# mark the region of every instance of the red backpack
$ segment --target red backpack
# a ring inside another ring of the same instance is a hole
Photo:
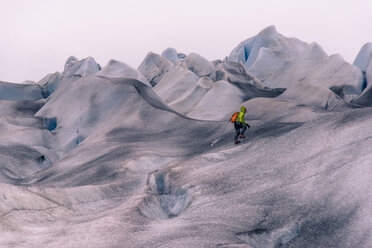
[[[235,112],[231,117],[230,120],[231,123],[235,123],[239,114],[239,112]]]

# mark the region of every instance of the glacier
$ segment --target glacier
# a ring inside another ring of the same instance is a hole
[[[230,55],[229,60],[243,63],[249,73],[256,77],[270,87],[282,87],[286,88],[295,83],[302,82],[329,88],[341,88],[341,95],[349,102],[355,100],[357,96],[361,94],[363,88],[362,71],[357,66],[349,64],[339,55],[334,55],[328,56],[320,46],[316,43],[308,44],[295,38],[289,38],[282,35],[277,32],[275,26],[270,26],[262,31],[256,36],[244,41],[234,48]]]
[[[91,57],[81,59],[71,56],[66,60],[63,72],[50,73],[38,81],[19,84],[0,81],[0,247],[7,247],[210,247],[245,247],[253,248],[304,247],[372,247],[372,195],[371,190],[372,132],[371,47],[369,43],[362,47],[354,63],[349,65],[340,55],[328,56],[317,43],[311,44],[279,34],[273,25],[242,42],[225,59],[210,61],[197,53],[183,54],[170,47],[160,54],[149,52],[137,69],[113,58],[103,68]],[[246,119],[251,127],[239,146],[233,143],[234,129],[229,119],[242,105],[247,108]]]

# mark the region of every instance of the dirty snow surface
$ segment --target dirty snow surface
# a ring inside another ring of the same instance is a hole
[[[367,48],[363,48],[355,65],[351,65],[337,55],[328,57],[318,45],[305,43],[279,34],[273,26],[255,36],[239,44],[227,59],[210,61],[195,52],[187,55],[168,47],[161,55],[150,52],[138,69],[131,68],[123,62],[112,60],[103,68],[91,57],[80,60],[74,57],[68,58],[63,72],[49,74],[37,83],[15,84],[0,81],[0,247],[40,248],[80,247],[236,247],[257,248],[302,247],[372,248],[372,107],[372,96],[368,73],[371,57]],[[242,106],[247,106],[246,120],[251,126],[239,146],[233,143],[234,129],[228,118]]]

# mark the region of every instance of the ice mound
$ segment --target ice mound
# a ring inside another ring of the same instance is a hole
[[[367,43],[362,47],[355,60],[353,64],[361,69],[363,74],[363,85],[362,87],[364,91],[363,92],[361,96],[357,99],[355,99],[354,103],[357,104],[364,106],[372,106],[372,94],[371,90],[372,84],[372,43]]]
[[[186,58],[185,61],[189,70],[190,70],[200,77],[204,76],[208,76],[212,74],[215,68],[214,67],[212,63],[198,54],[194,53],[190,53]]]
[[[178,53],[175,48],[167,48],[162,52],[161,56],[165,58],[174,64],[179,60],[182,59],[186,58],[186,55],[182,53]]]
[[[316,86],[304,83],[299,83],[291,86],[283,93],[276,98],[276,99],[293,101],[299,104],[310,106],[315,106],[326,109],[331,110],[342,107],[346,107],[345,101],[328,88]]]
[[[144,60],[140,65],[137,70],[142,73],[145,76],[152,86],[154,86],[162,79],[165,74],[165,73],[169,71],[173,65],[173,64],[166,59],[162,57],[157,54],[151,52],[149,53],[148,53]]]
[[[363,45],[357,56],[352,64],[358,67],[363,71],[367,71],[367,69],[370,64],[372,60],[372,44],[371,42]]]
[[[247,69],[248,72],[256,77],[268,87],[282,87],[286,88],[293,84],[300,82],[304,82],[315,85],[328,88],[337,87],[342,87],[344,99],[350,102],[360,95],[363,89],[363,82],[362,73],[359,68],[349,64],[339,55],[328,56],[319,45],[315,43],[309,44],[294,38],[288,38],[278,33],[273,25],[262,31],[257,35],[239,44],[230,54],[229,60],[243,63]]]
[[[149,83],[147,79],[138,71],[132,68],[128,65],[126,63],[111,59],[100,71],[96,73],[96,75],[114,78],[130,78],[138,80],[144,83],[145,84],[149,85]]]
[[[62,74],[59,72],[55,72],[57,73],[49,74],[43,78],[37,83],[42,86],[43,90],[44,93],[46,97],[50,96],[59,86],[60,80],[61,82]]]
[[[3,82],[0,81],[0,100],[12,100],[16,101],[25,100],[34,100],[43,99],[44,97],[42,88],[37,84],[18,84]]]
[[[170,69],[163,77],[154,88],[155,93],[157,93],[162,99],[168,103],[174,101],[183,95],[188,89],[193,87],[196,83],[198,81],[199,77],[188,69],[181,66],[176,65]]]
[[[67,77],[71,77],[76,76],[83,77],[97,73],[101,68],[92,57],[88,57],[84,59],[79,61],[78,59],[72,56],[67,59],[65,64],[65,68],[62,74],[63,76]]]

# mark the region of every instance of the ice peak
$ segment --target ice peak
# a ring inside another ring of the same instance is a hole
[[[353,63],[353,65],[357,66],[358,67],[364,71],[366,71],[368,66],[372,60],[372,42],[371,42],[364,44],[358,54]]]
[[[275,25],[271,25],[263,29],[260,33],[277,33],[277,30]]]
[[[79,59],[77,57],[73,56],[69,56],[66,60],[65,64],[69,64],[69,63],[78,61]]]
[[[314,53],[325,56],[327,56],[326,52],[324,50],[318,43],[314,42],[313,41],[310,45],[309,50]]]
[[[278,36],[279,34],[276,29],[275,25],[270,25],[272,26],[269,26],[263,29],[258,35],[264,37],[270,38],[274,38]]]
[[[73,56],[71,56],[67,59],[64,70],[63,75],[70,77],[71,76],[79,76],[83,77],[89,75],[94,74],[100,70],[100,67],[96,62],[93,57],[88,57],[84,59],[80,60]]]
[[[118,64],[119,62],[119,64],[122,63],[124,63],[114,59],[110,59],[107,63],[105,67],[106,67],[110,65]]]

